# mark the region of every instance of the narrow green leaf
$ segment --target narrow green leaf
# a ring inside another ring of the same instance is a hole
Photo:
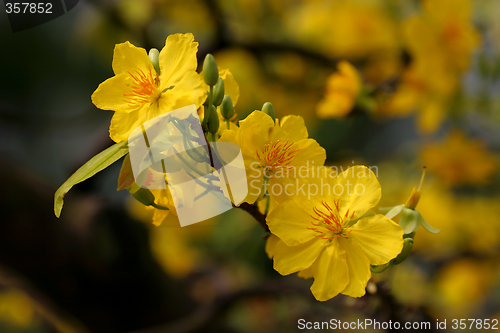
[[[101,171],[128,153],[128,141],[123,141],[108,148],[95,156],[88,161],[74,173],[71,177],[67,179],[55,193],[54,204],[54,210],[56,217],[60,216],[63,204],[63,199],[66,193],[75,185],[93,176],[100,171]]]

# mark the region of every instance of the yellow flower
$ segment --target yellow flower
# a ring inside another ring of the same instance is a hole
[[[398,46],[397,31],[393,20],[387,15],[382,2],[370,1],[302,1],[302,4],[287,11],[284,18],[285,26],[290,37],[310,48],[318,49],[323,52],[334,57],[359,58],[367,57],[375,53],[394,52]]]
[[[496,157],[485,148],[483,143],[479,140],[468,140],[461,131],[452,131],[447,137],[443,143],[436,143],[428,144],[424,149],[421,155],[421,159],[427,167],[429,171],[437,175],[443,182],[446,186],[471,185],[476,185],[487,184],[490,179],[498,168],[498,162]]]
[[[116,142],[126,141],[131,131],[145,122],[169,111],[192,104],[199,108],[206,98],[206,92],[203,80],[196,72],[197,63],[196,54],[198,46],[192,34],[176,34],[168,36],[165,46],[159,54],[159,61],[160,75],[156,72],[145,50],[137,47],[128,42],[117,44],[115,48],[112,65],[115,76],[101,83],[92,96],[92,101],[98,108],[115,111],[110,128],[110,138]]]
[[[174,204],[174,202],[169,189],[152,189],[151,191],[155,197],[155,203],[160,206],[168,208],[168,210],[159,209],[151,207],[152,206],[147,206],[146,209],[151,209],[154,211],[152,219],[152,223],[156,226],[160,226],[170,213],[177,215]]]
[[[302,271],[300,275],[304,277],[313,276],[315,281],[310,289],[317,300],[325,301],[340,293],[354,297],[364,296],[366,285],[371,276],[370,265],[379,265],[386,264],[400,253],[403,247],[403,231],[401,227],[381,214],[362,217],[366,212],[377,204],[381,196],[381,186],[372,171],[362,166],[356,166],[347,170],[335,178],[315,178],[306,180],[308,185],[314,185],[321,189],[322,194],[314,196],[299,193],[276,208],[269,214],[267,221],[270,231],[280,239],[274,247],[274,267],[280,274],[285,275]]]
[[[480,308],[488,294],[491,294],[496,279],[495,275],[496,265],[492,262],[468,259],[459,259],[447,264],[437,275],[434,296],[431,302],[431,308],[442,317],[456,316],[459,318],[463,318],[475,313]]]
[[[308,138],[308,133],[302,118],[298,116],[287,116],[282,118],[281,123],[277,118],[275,124],[271,117],[260,111],[254,111],[245,119],[240,122],[240,127],[235,130],[226,130],[219,141],[236,143],[240,148],[244,159],[249,192],[247,196],[243,201],[253,204],[259,198],[266,178],[268,191],[271,197],[282,195],[286,195],[285,185],[290,177],[296,177],[301,167],[323,166],[326,156],[326,151],[314,140]],[[287,192],[291,192],[290,186]]]
[[[5,289],[0,292],[0,325],[5,323],[18,328],[28,328],[34,323],[35,317],[35,305],[32,301],[22,290],[14,289]]]
[[[359,74],[355,67],[345,60],[337,64],[338,72],[331,74],[327,80],[327,84],[325,98],[318,103],[316,112],[319,118],[329,118],[342,117],[348,114],[353,108],[355,104],[355,101],[361,89],[362,82]]]

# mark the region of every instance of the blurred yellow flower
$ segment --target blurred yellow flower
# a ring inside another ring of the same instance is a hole
[[[397,30],[394,23],[386,13],[382,4],[374,1],[303,1],[302,4],[285,13],[285,23],[290,36],[308,47],[319,50],[334,57],[356,58],[367,57],[374,53],[387,52],[394,52],[398,46]]]
[[[340,293],[354,297],[364,296],[366,285],[371,276],[370,265],[379,265],[386,264],[401,252],[403,245],[403,231],[401,227],[381,214],[362,217],[366,212],[377,204],[381,195],[380,184],[371,170],[362,166],[356,166],[345,171],[337,177],[317,177],[304,180],[308,185],[314,185],[322,190],[322,194],[312,196],[308,193],[299,193],[281,204],[270,213],[267,220],[270,231],[280,239],[274,247],[274,268],[283,275],[299,272],[302,277],[315,277],[311,290],[317,300],[325,301]]]
[[[481,301],[489,291],[495,278],[493,268],[491,263],[478,261],[470,259],[460,259],[447,264],[439,273],[436,282],[436,291],[431,301],[431,305],[439,315],[446,317],[463,318],[470,314],[474,314]]]
[[[35,306],[29,297],[22,291],[15,289],[0,290],[0,323],[4,322],[13,326],[21,328],[27,328],[32,324],[35,316]]]
[[[316,111],[319,118],[331,118],[342,117],[348,114],[353,109],[357,97],[361,89],[362,83],[361,77],[355,67],[346,61],[342,61],[337,64],[338,72],[332,74],[328,77],[327,82],[325,97],[318,103]]]
[[[444,142],[427,144],[420,155],[423,162],[427,167],[429,171],[437,175],[442,182],[447,186],[472,185],[478,185],[487,184],[498,168],[498,162],[496,157],[485,148],[483,143],[479,140],[468,140],[462,132],[456,130],[449,133]]]
[[[412,61],[410,67],[403,73],[400,84],[395,94],[381,106],[381,113],[394,116],[405,116],[418,110],[418,128],[425,133],[431,133],[437,130],[445,118],[448,111],[448,106],[453,96],[457,92],[462,74],[469,68],[473,52],[479,44],[480,39],[479,34],[472,23],[472,8],[470,0],[428,0],[423,2],[423,10],[420,15],[412,17],[403,24],[403,32]]]
[[[244,201],[253,204],[259,197],[266,181],[271,198],[279,191],[281,196],[285,194],[283,183],[288,181],[290,170],[296,170],[301,167],[322,166],[326,158],[326,151],[313,139],[308,138],[308,133],[302,118],[298,116],[287,116],[282,118],[280,122],[277,118],[275,123],[269,115],[257,110],[252,113],[244,120],[240,121],[240,127],[235,130],[226,130],[219,141],[236,143],[241,149],[244,160],[249,191]]]
[[[206,92],[203,80],[196,72],[197,62],[196,55],[198,46],[192,34],[176,34],[168,36],[165,46],[159,54],[159,62],[160,74],[156,72],[145,50],[137,47],[128,42],[117,44],[115,48],[112,65],[115,76],[101,83],[92,96],[92,101],[98,108],[115,111],[110,128],[110,138],[116,142],[126,141],[132,130],[148,120],[175,109],[192,104],[199,108],[206,98]]]
[[[209,220],[202,223],[181,227],[178,220],[175,215],[175,209],[171,215],[166,211],[146,207],[135,199],[130,199],[127,207],[128,211],[131,216],[147,224],[151,228],[149,229],[150,235],[149,240],[152,253],[157,261],[167,273],[176,278],[181,278],[190,273],[203,262],[203,253],[194,245],[199,241],[211,236],[211,232],[213,225],[213,220]],[[151,221],[152,217],[155,226],[151,226]]]
[[[152,223],[156,226],[160,226],[167,216],[171,213],[177,215],[175,207],[174,202],[169,189],[152,189],[151,191],[155,197],[155,203],[160,206],[168,208],[168,210],[158,209],[151,206],[144,207],[153,211]]]
[[[406,305],[417,306],[424,304],[429,298],[431,294],[431,291],[429,283],[424,271],[409,260],[406,260],[404,264],[393,266],[388,277],[389,282],[391,287],[391,291],[398,301]],[[411,286],[411,291],[410,293],[407,286]]]
[[[156,259],[165,270],[173,277],[180,278],[185,276],[190,273],[203,262],[203,253],[194,244],[198,241],[210,236],[213,223],[206,221],[202,224],[191,225],[184,227],[180,226],[178,220],[174,216],[170,215],[170,217],[166,218],[161,226],[157,227],[151,228],[150,241],[151,249]]]

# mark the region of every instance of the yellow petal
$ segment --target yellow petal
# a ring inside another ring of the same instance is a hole
[[[264,181],[264,177],[261,169],[256,168],[257,165],[261,165],[257,161],[251,158],[245,158],[244,161],[248,187],[248,193],[243,202],[246,202],[252,204],[257,200],[261,193]]]
[[[155,209],[154,212],[152,220],[153,225],[158,226],[156,227],[160,226],[167,217],[168,216],[170,211],[169,210],[165,210]]]
[[[315,237],[317,233],[307,228],[313,227],[312,222],[314,221],[310,215],[309,211],[312,211],[311,203],[307,201],[303,201],[295,197],[293,197],[277,207],[267,216],[267,223],[271,232],[279,237],[283,242],[289,246],[295,246],[309,241]]]
[[[301,140],[295,145],[291,147],[292,150],[298,148],[299,150],[297,154],[293,159],[292,164],[297,168],[303,165],[310,167],[318,167],[323,166],[326,159],[326,150],[322,147],[313,139],[304,139],[306,140]]]
[[[228,70],[230,69],[219,69],[219,76],[224,80],[225,94],[229,95],[230,96],[234,106],[235,105],[236,105],[240,95],[240,91],[239,86],[234,78],[233,74]]]
[[[312,266],[314,281],[311,290],[315,298],[319,301],[325,301],[331,299],[345,289],[349,282],[349,273],[344,251],[340,249],[338,241],[334,240],[324,250]]]
[[[276,235],[272,234],[270,234],[266,241],[265,250],[270,260],[271,259],[274,257],[276,249],[276,246],[277,244],[280,240]]]
[[[275,125],[271,117],[260,111],[256,110],[239,122],[240,126],[236,139],[242,150],[243,154],[248,153],[256,156],[256,151],[257,149],[261,150],[264,145],[270,142],[270,135],[273,130]]]
[[[125,113],[136,111],[141,108],[144,104],[131,104],[124,95],[132,93],[131,87],[134,83],[133,78],[127,73],[123,73],[108,79],[99,85],[92,95],[91,99],[95,106],[104,110],[110,110]]]
[[[356,242],[360,248],[366,255],[372,265],[381,265],[387,263],[398,255],[401,251],[403,247],[403,229],[397,224],[383,215],[379,214],[378,215],[367,217],[360,220],[353,226],[350,234],[349,239]]]
[[[277,242],[274,260],[274,269],[283,275],[287,275],[293,273],[309,268],[315,261],[328,243],[328,240],[317,237],[315,237],[308,242],[295,246],[288,246],[282,241]]]
[[[378,203],[381,197],[381,187],[374,173],[369,169],[364,166],[355,166],[348,169],[339,175],[337,181],[340,187],[337,186],[336,192],[338,193],[342,191],[342,195],[340,197],[340,216],[345,216],[346,214],[353,219],[359,218]]]
[[[188,72],[192,72],[196,71],[197,65],[197,60],[196,55],[198,48],[198,43],[194,41],[194,36],[190,33],[185,34],[177,34],[168,36],[164,48],[161,50],[159,58],[160,72],[161,72],[160,79],[163,87],[167,88],[178,83],[184,76]]]
[[[303,270],[299,272],[298,272],[297,276],[302,278],[307,279],[312,278],[313,276],[312,268],[310,266],[310,268]]]
[[[280,127],[288,140],[297,142],[297,141],[308,138],[308,132],[302,117],[294,115],[289,115],[282,118],[280,122],[281,123]]]
[[[360,297],[364,295],[366,286],[371,276],[370,266],[370,262],[364,253],[355,242],[347,238],[342,237],[339,239],[340,247],[345,250],[345,254],[349,273],[349,283],[345,289],[340,293],[353,297]]]
[[[151,64],[149,58],[145,49],[137,47],[127,41],[127,42],[118,44],[115,46],[112,65],[113,70],[116,75],[139,69],[144,71],[148,69]]]
[[[141,125],[145,121],[139,116],[148,112],[149,106],[145,104],[142,109],[128,113],[115,112],[111,120],[110,128],[109,130],[111,139],[116,142],[120,142],[128,140],[130,133],[137,127]]]
[[[159,100],[161,113],[163,113],[177,109],[188,105],[195,104],[196,108],[200,108],[205,101],[207,97],[204,81],[198,73],[193,71],[191,72],[187,72],[174,87],[162,94]]]

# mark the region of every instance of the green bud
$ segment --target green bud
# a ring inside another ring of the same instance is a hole
[[[131,193],[134,198],[146,206],[150,206],[155,204],[154,203],[155,198],[151,191],[147,189],[141,188],[139,188],[136,192],[132,193]]]
[[[221,104],[224,97],[225,88],[224,85],[224,81],[219,76],[219,78],[216,85],[214,86],[213,93],[213,105],[217,107],[218,106]]]
[[[204,115],[202,123],[204,125],[206,125],[210,117],[211,109],[211,108],[208,103],[208,97],[205,105],[204,103]]]
[[[216,109],[214,105],[210,106],[210,112],[208,120],[208,131],[213,134],[217,133],[219,129],[219,117]]]
[[[158,75],[160,75],[159,56],[159,52],[156,48],[152,48],[149,52],[149,58],[152,63],[154,68]]]
[[[228,95],[224,95],[222,102],[220,106],[221,113],[225,120],[232,118],[234,114],[234,107],[230,96]]]
[[[212,54],[207,54],[204,61],[203,68],[203,76],[206,83],[211,86],[213,86],[218,83],[217,82],[219,78],[219,74],[217,65],[215,59]]]
[[[262,112],[263,112],[269,115],[273,120],[275,122],[276,119],[274,110],[272,104],[269,102],[265,102],[262,108]]]
[[[401,253],[394,259],[393,264],[396,265],[400,264],[402,262],[408,257],[412,250],[413,244],[413,239],[411,238],[405,238],[404,241],[404,245]]]

